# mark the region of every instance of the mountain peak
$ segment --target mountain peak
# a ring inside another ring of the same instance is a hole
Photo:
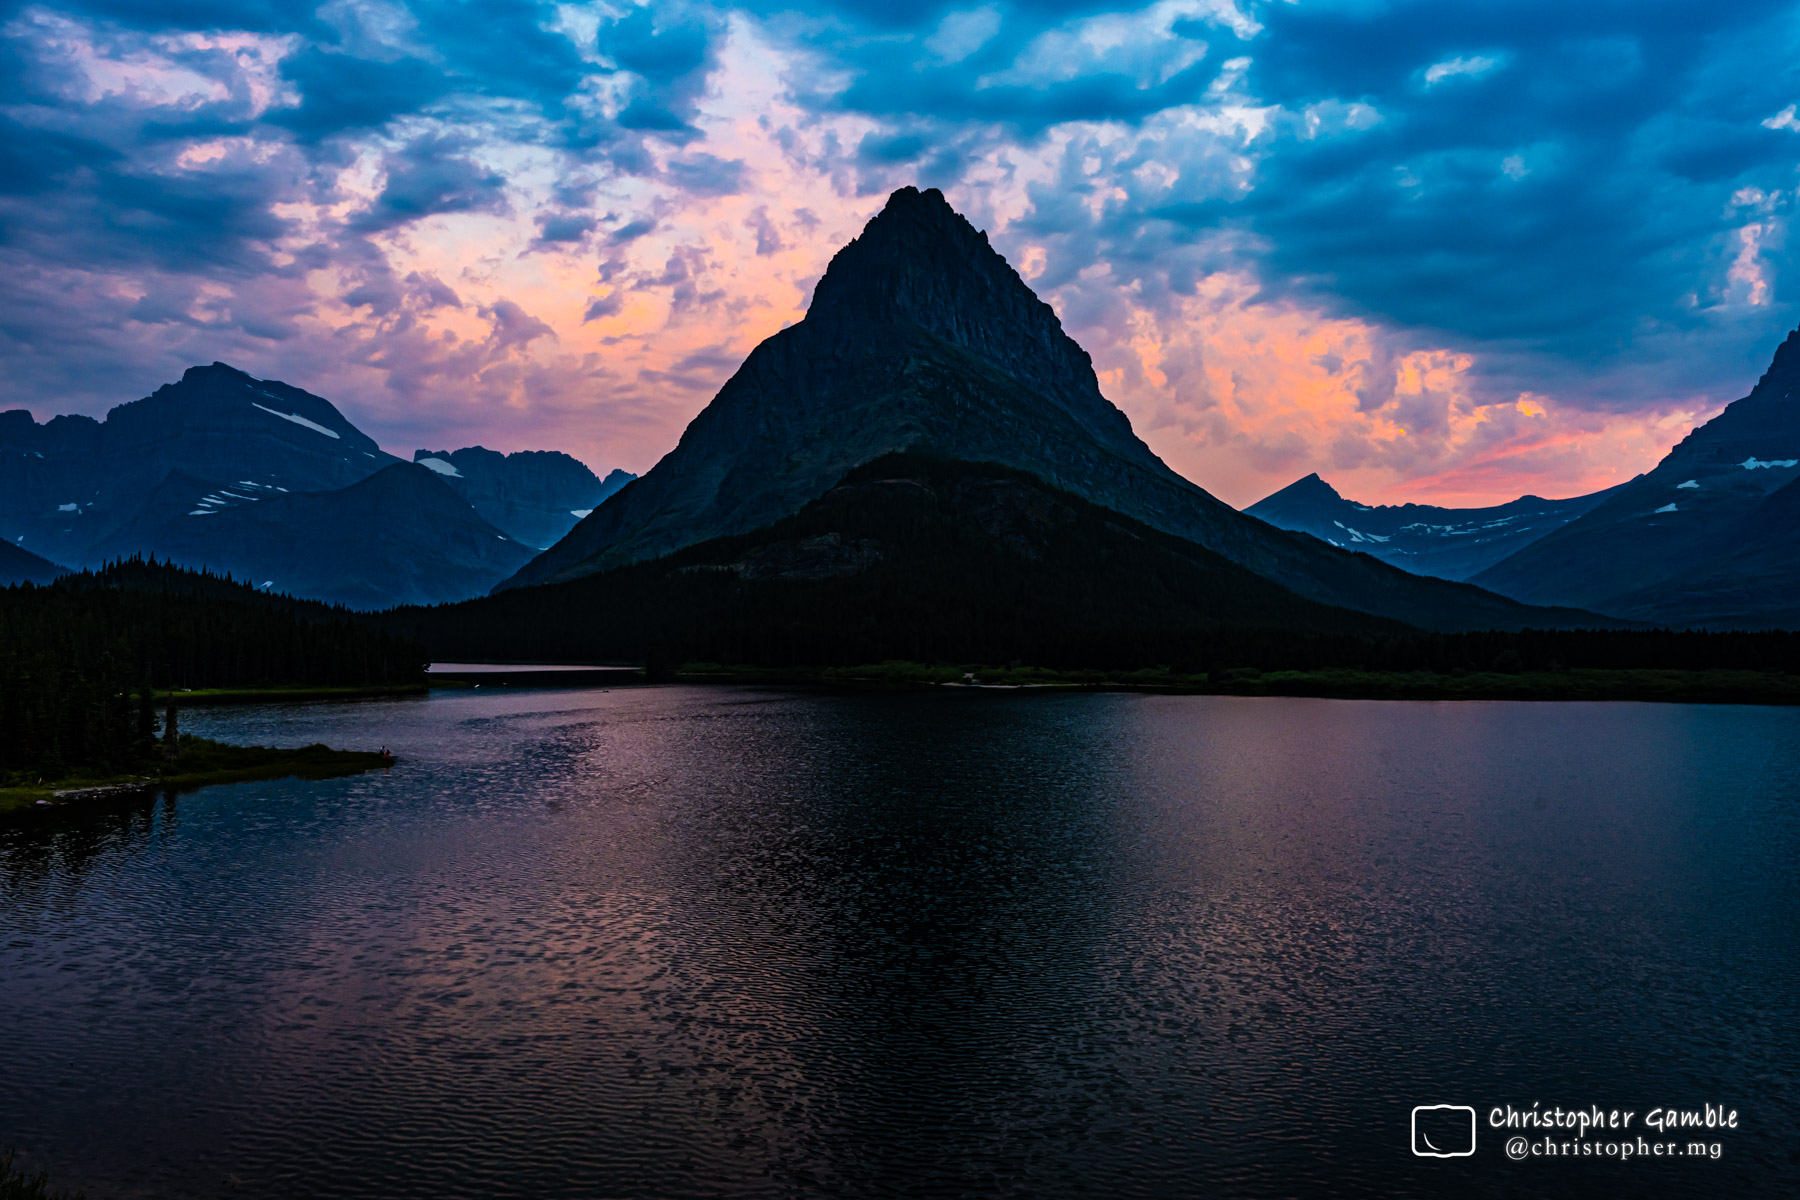
[[[1314,503],[1323,502],[1343,502],[1343,496],[1317,473],[1313,472],[1275,492],[1244,511],[1254,512],[1263,506],[1290,501]]]
[[[1778,386],[1785,383],[1784,395],[1791,395],[1800,381],[1800,327],[1790,332],[1775,352],[1769,369],[1759,381],[1757,386],[1759,390],[1771,385]]]
[[[914,326],[979,356],[1050,395],[1098,392],[1090,358],[1064,331],[1053,309],[1040,299],[990,242],[936,190],[908,187],[897,189],[860,235],[837,252],[817,286],[806,320],[817,325],[866,324]]]
[[[1800,370],[1800,329],[1794,330],[1776,349],[1769,367],[1748,394],[1726,406],[1717,416],[1690,431],[1656,468],[1675,473],[1692,470],[1696,462],[1733,465],[1752,459],[1781,461],[1795,457],[1800,444]]]
[[[250,374],[221,361],[215,361],[209,365],[197,365],[189,367],[183,373],[182,382],[184,383],[217,375],[229,378],[240,378],[244,380],[255,380]]]

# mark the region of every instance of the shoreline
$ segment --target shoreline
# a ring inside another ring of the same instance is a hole
[[[340,777],[392,766],[398,759],[372,751],[336,750],[319,743],[299,748],[244,747],[184,735],[181,750],[193,760],[168,774],[127,773],[112,775],[74,775],[46,782],[0,787],[0,814],[168,791],[183,792],[222,784],[263,781],[292,777],[319,779]]]
[[[668,681],[684,683],[780,684],[870,690],[917,690],[921,689],[1067,691],[1389,700],[1631,701],[1636,702],[1783,705],[1800,705],[1800,676],[1776,672],[1634,668],[1588,668],[1549,672],[1386,672],[1345,669],[1264,672],[1246,667],[1189,675],[1158,668],[1116,673],[1096,670],[1062,671],[1034,668],[933,667],[914,663],[887,663],[845,668],[764,668],[694,663],[673,670]]]
[[[429,682],[359,686],[322,685],[314,686],[283,686],[252,688],[216,688],[185,690],[156,689],[153,694],[159,704],[173,701],[178,708],[217,705],[277,702],[282,700],[319,701],[425,695],[432,689]]]

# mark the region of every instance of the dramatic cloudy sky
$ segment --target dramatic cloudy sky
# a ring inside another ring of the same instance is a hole
[[[525,0],[55,0],[0,9],[0,406],[97,414],[215,358],[325,394],[389,448],[565,448],[598,469],[650,467],[755,342],[800,316],[823,265],[900,184],[935,185],[990,235],[1094,356],[1107,393],[1172,465],[1237,504],[1316,469],[1362,500],[1578,493],[1644,469],[1694,421],[1746,392],[1800,312],[1800,262],[1788,228],[1800,198],[1800,5],[1759,0],[1459,0],[1451,2],[1168,0],[1136,10],[1071,0],[1042,3],[531,4]]]

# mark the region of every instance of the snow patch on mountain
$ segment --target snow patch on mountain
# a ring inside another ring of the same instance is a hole
[[[253,402],[253,406],[270,414],[318,432],[334,439],[341,439],[341,435],[336,431],[319,424],[297,414],[287,413]]]
[[[1351,536],[1354,542],[1361,542],[1384,543],[1390,541],[1392,535],[1386,535],[1366,534],[1349,527],[1340,522],[1334,520],[1333,524],[1342,529]]]
[[[453,477],[462,477],[460,471],[452,464],[442,459],[434,457],[426,457],[417,460],[418,464],[423,466],[438,474]]]
[[[1749,470],[1768,468],[1789,468],[1800,465],[1800,459],[1770,460],[1759,460],[1752,456],[1739,465],[1744,469]]]

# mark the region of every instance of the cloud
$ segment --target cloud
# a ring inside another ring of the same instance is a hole
[[[432,135],[408,144],[386,155],[383,163],[384,181],[375,201],[351,220],[350,228],[365,233],[387,230],[431,216],[454,213],[501,212],[506,208],[505,179],[496,171],[475,161],[468,153],[472,146],[464,139]]]
[[[1434,63],[1424,71],[1424,80],[1428,86],[1459,76],[1478,76],[1488,73],[1500,65],[1502,60],[1499,56],[1474,55],[1457,57]]]
[[[905,6],[877,0],[720,6],[694,0],[597,7],[501,0],[332,0],[320,7],[196,0],[49,0],[0,17],[0,368],[40,416],[68,407],[95,413],[217,357],[327,393],[375,432],[410,444],[571,445],[603,466],[648,467],[754,342],[798,318],[828,258],[899,184],[941,185],[1054,305],[1152,446],[1202,483],[1241,503],[1315,468],[1363,498],[1577,491],[1643,468],[1695,418],[1747,390],[1782,332],[1800,322],[1791,221],[1800,199],[1800,21],[1778,0],[1705,5],[1671,1],[1239,4],[1226,0]]]

